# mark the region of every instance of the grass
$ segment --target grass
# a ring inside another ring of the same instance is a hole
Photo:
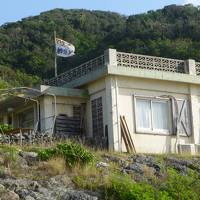
[[[42,172],[48,176],[54,176],[64,174],[66,171],[66,167],[64,158],[60,157],[55,157],[50,159],[46,162],[41,162],[39,165],[37,169],[38,170]]]

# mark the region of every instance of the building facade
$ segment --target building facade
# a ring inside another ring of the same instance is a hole
[[[84,121],[84,132],[85,136],[93,139],[98,144],[102,143],[107,144],[110,150],[127,152],[127,147],[122,132],[121,115],[125,118],[133,144],[137,153],[174,153],[181,152],[198,153],[200,141],[200,63],[190,60],[179,60],[118,52],[114,49],[108,49],[100,56],[45,82],[45,86],[41,86],[52,92],[47,92],[55,95],[56,99],[52,96],[47,94],[45,98],[40,96],[43,100],[40,101],[40,122],[42,117],[47,118],[51,115],[56,116],[64,114],[73,116],[73,111],[68,107],[63,104],[76,104],[84,106],[82,114]],[[65,92],[70,90],[80,95],[78,96],[71,96]],[[47,126],[51,123],[47,122],[41,122],[41,126]],[[81,93],[88,93],[84,96],[79,94]],[[57,108],[52,107],[55,104]]]

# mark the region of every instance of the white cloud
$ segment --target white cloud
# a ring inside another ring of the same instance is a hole
[[[200,0],[185,0],[184,3],[185,4],[191,4],[196,5],[194,6],[200,5]]]

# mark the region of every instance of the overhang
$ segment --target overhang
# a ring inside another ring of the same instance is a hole
[[[108,66],[108,74],[113,75],[125,76],[132,77],[151,79],[158,80],[170,81],[177,82],[200,85],[200,76],[192,75],[181,73],[166,72],[153,70],[142,69],[130,68],[123,67],[117,66],[119,67],[113,66]]]
[[[44,85],[39,86],[41,87],[41,94],[44,95],[52,94],[56,96],[70,97],[83,98],[88,98],[88,91],[83,89],[79,89],[67,88],[63,86],[61,87],[50,86]]]

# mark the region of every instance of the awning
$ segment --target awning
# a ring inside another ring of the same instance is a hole
[[[20,88],[5,89],[1,89],[0,92],[0,112],[7,112],[9,108],[10,108],[14,109],[23,105],[25,104],[23,103],[28,103],[31,99],[35,99],[40,96],[42,95],[41,91],[36,89],[23,87],[18,87]]]

